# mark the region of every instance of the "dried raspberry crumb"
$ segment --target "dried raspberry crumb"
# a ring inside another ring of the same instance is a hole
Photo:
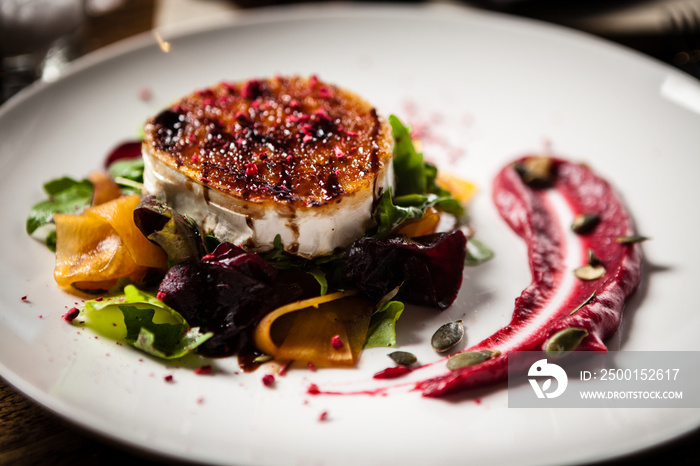
[[[192,162],[196,163],[200,161],[200,157],[199,156],[195,154],[196,155],[192,155],[191,160]]]
[[[240,111],[238,111],[235,116],[235,119],[242,122],[247,120],[248,118],[248,117],[244,112]]]
[[[167,382],[173,382],[173,376],[171,375],[167,375],[164,377],[164,381]]]
[[[267,387],[271,387],[274,385],[275,381],[275,377],[271,374],[267,374],[262,377],[262,381],[263,385]]]
[[[251,106],[255,109],[258,110],[260,106],[260,102],[257,100],[251,102]]]
[[[319,416],[319,421],[324,422],[322,421],[326,421],[328,417],[328,413],[327,411],[323,411]]]
[[[346,158],[346,154],[343,151],[339,146],[335,146],[334,148],[334,152],[337,159],[342,160]]]
[[[290,360],[285,363],[279,368],[278,373],[279,376],[285,376],[287,373],[290,366],[293,362],[294,361]]]
[[[300,106],[300,102],[296,99],[292,99],[289,103],[289,107],[293,109],[299,108]]]
[[[68,312],[62,316],[63,319],[68,322],[72,322],[79,314],[79,310],[74,307],[68,310]]]
[[[26,302],[28,299],[27,295],[21,297],[21,301]]]
[[[160,300],[162,301],[166,296],[166,294],[164,292],[160,291],[156,294],[156,299]]]
[[[291,154],[287,156],[286,159],[287,162],[292,162],[294,158],[293,157]]]
[[[260,95],[262,90],[260,81],[253,79],[246,82],[243,86],[241,93],[244,98],[251,100],[256,98]]]
[[[201,404],[200,405],[204,403],[204,399],[205,398],[201,397],[197,399],[197,404]]]
[[[313,372],[317,371],[316,370],[316,366],[313,363],[309,362],[307,365],[308,369]]]
[[[250,162],[246,164],[246,173],[245,171],[246,176],[250,176],[252,177],[257,175],[258,173],[258,167],[252,162]]]
[[[312,90],[318,83],[318,77],[315,75],[311,75],[309,81],[309,86]]]
[[[339,169],[336,169],[335,171],[335,175],[336,177],[340,177],[341,173]]]
[[[209,260],[214,259],[215,255],[212,253],[211,253],[204,255],[202,258],[202,260]]]
[[[204,177],[200,177],[199,180],[204,183],[208,183],[210,180],[208,178]]]
[[[152,91],[150,87],[146,86],[143,86],[139,91],[139,99],[143,101],[149,101],[152,97]]]
[[[340,335],[334,335],[331,339],[331,344],[334,349],[341,349],[344,345],[343,341],[341,339]]]
[[[210,374],[212,370],[212,367],[209,365],[205,365],[194,370],[194,373],[198,375],[203,375]]]
[[[312,384],[308,387],[307,392],[308,394],[313,395],[317,395],[321,393],[319,388],[316,384]]]
[[[307,143],[311,141],[313,138],[313,136],[309,133],[307,133],[303,138],[303,143]]]
[[[331,91],[327,86],[323,86],[319,88],[318,93],[319,97],[323,98],[327,98],[331,96]]]
[[[263,152],[258,155],[258,156],[260,160],[267,160],[268,156],[266,152]]]
[[[100,302],[104,299],[102,298],[104,297],[100,296],[96,298],[95,297],[95,301]]]
[[[331,119],[330,115],[327,113],[325,109],[321,108],[318,108],[315,113],[316,117],[322,119],[330,121]]]

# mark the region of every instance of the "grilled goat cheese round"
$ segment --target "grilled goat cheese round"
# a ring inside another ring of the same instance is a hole
[[[228,241],[255,252],[271,249],[278,234],[285,250],[305,257],[326,255],[353,242],[372,225],[372,210],[375,202],[393,183],[392,157],[393,141],[390,126],[368,102],[351,92],[319,81],[314,77],[278,77],[270,79],[231,83],[224,82],[188,95],[147,122],[143,146],[145,191],[160,198],[180,213],[189,216],[222,241]]]

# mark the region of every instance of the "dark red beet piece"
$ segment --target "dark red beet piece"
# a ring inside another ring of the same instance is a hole
[[[464,233],[458,230],[450,233],[435,234],[411,239],[401,236],[395,236],[382,240],[365,236],[352,244],[343,258],[344,277],[372,299],[379,299],[396,287],[403,284],[398,294],[399,299],[415,304],[445,309],[455,300],[461,286],[465,255],[466,239]]]
[[[105,159],[104,167],[107,168],[115,162],[124,159],[132,159],[141,157],[142,153],[141,149],[142,143],[141,141],[129,141],[121,144],[112,150]]]
[[[203,332],[212,331],[214,336],[197,349],[199,353],[213,357],[225,356],[234,353],[237,349],[239,337],[243,331],[255,325],[265,314],[287,301],[294,300],[300,295],[300,291],[277,283],[277,271],[255,253],[249,253],[229,243],[221,243],[213,252],[200,261],[189,261],[173,266],[167,273],[160,286],[158,295],[162,301],[177,310],[187,321],[190,325],[200,327]]]

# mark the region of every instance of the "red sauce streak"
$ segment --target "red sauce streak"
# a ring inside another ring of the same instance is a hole
[[[374,374],[373,377],[375,379],[390,379],[397,378],[412,372],[412,369],[404,366],[398,366],[394,367],[390,367]]]
[[[548,302],[562,285],[563,273],[573,273],[565,269],[562,231],[557,230],[556,214],[547,201],[545,190],[532,188],[524,184],[510,164],[500,172],[495,179],[493,197],[500,214],[509,225],[527,243],[532,282],[516,300],[511,323],[468,350],[497,349],[516,336],[526,335],[524,341],[509,349],[516,351],[540,351],[552,334],[569,327],[585,328],[589,333],[576,350],[605,351],[604,340],[616,332],[619,326],[626,298],[635,292],[640,282],[641,262],[641,251],[638,244],[627,245],[617,243],[616,237],[634,234],[631,218],[611,186],[585,166],[554,158],[556,177],[551,189],[558,190],[575,214],[595,211],[600,217],[600,222],[591,233],[580,237],[583,257],[590,248],[606,267],[606,276],[594,281],[578,281],[563,304],[548,315],[545,323],[539,326],[527,325],[531,318],[543,312]],[[435,397],[471,388],[498,383],[506,379],[508,367],[508,353],[479,364],[416,383],[416,387],[425,396]],[[596,296],[572,315],[572,310],[585,301],[594,291]]]

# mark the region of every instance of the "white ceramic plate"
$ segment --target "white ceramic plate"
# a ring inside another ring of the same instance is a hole
[[[58,291],[52,279],[53,254],[24,234],[24,220],[29,207],[42,198],[41,183],[60,174],[81,177],[101,165],[103,157],[116,143],[134,138],[142,122],[178,96],[226,78],[233,80],[276,74],[312,73],[362,94],[385,114],[393,112],[424,131],[425,153],[442,166],[476,181],[481,189],[472,207],[474,227],[498,254],[492,262],[468,272],[459,300],[443,314],[410,309],[399,324],[399,344],[426,362],[436,358],[428,346],[429,335],[441,322],[464,316],[472,344],[509,321],[514,299],[530,279],[523,245],[499,218],[490,200],[490,181],[499,168],[517,156],[549,149],[559,155],[587,162],[616,185],[635,216],[640,232],[655,239],[643,245],[648,263],[642,288],[629,303],[622,330],[608,343],[615,350],[699,350],[697,305],[699,211],[693,205],[700,162],[698,155],[698,83],[659,63],[583,35],[536,23],[448,7],[382,8],[340,6],[324,9],[296,9],[249,14],[243,20],[190,31],[162,31],[171,51],[163,54],[153,37],[143,37],[79,62],[64,79],[31,89],[0,110],[0,232],[0,374],[41,404],[78,424],[126,444],[168,456],[221,463],[265,465],[276,464],[564,464],[609,458],[655,445],[700,425],[698,409],[508,410],[506,389],[498,388],[446,400],[424,399],[416,391],[386,396],[308,396],[305,390],[310,382],[371,379],[371,374],[390,365],[384,348],[367,351],[357,369],[318,371],[293,370],[272,389],[261,386],[265,367],[252,374],[239,373],[235,359],[213,361],[215,376],[194,375],[192,368],[205,362],[193,358],[177,367],[150,360],[134,350],[69,326],[59,318],[77,299]],[[138,99],[144,86],[153,90],[151,101]],[[171,373],[174,383],[163,381]]]

